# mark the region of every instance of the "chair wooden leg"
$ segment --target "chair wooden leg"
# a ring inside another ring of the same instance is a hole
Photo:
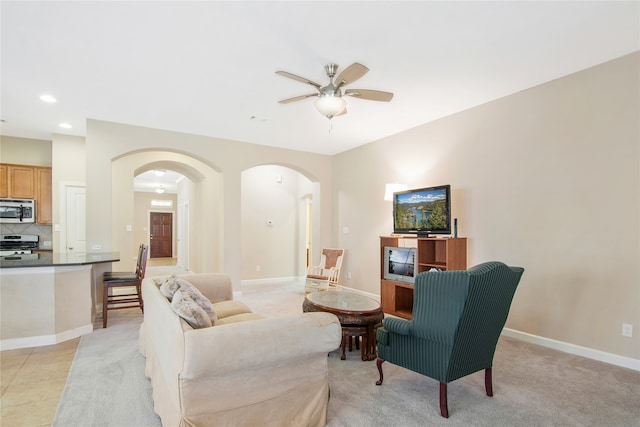
[[[485,371],[485,387],[487,396],[493,397],[492,381],[492,368],[486,368]]]
[[[141,283],[138,283],[136,286],[138,298],[138,300],[142,313],[144,313],[144,306],[142,296],[141,287]]]
[[[378,372],[379,370],[379,379],[376,383],[376,385],[381,385],[383,381],[383,376],[382,363],[386,362],[385,361],[384,359],[378,358],[377,359],[377,363],[376,361]]]
[[[108,286],[107,286],[103,284],[103,328],[107,328],[107,322],[108,302]]]
[[[449,417],[448,409],[447,396],[447,384],[445,383],[440,382],[440,406],[441,416],[445,418]]]

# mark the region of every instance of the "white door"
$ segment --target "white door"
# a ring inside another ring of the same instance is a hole
[[[86,253],[86,191],[85,187],[73,186],[66,186],[66,217],[65,222],[66,238],[66,251],[70,253]]]

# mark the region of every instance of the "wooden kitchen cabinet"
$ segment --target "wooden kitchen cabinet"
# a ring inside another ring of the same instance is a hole
[[[4,164],[0,164],[0,198],[8,198],[9,191],[8,190],[8,166]]]
[[[10,164],[0,164],[0,198],[21,199],[34,199],[36,202],[36,223],[41,224],[52,224],[52,172],[50,167]]]
[[[36,183],[36,223],[41,224],[52,224],[52,173],[51,168],[47,167],[35,167]]]
[[[35,168],[31,166],[17,165],[8,165],[8,198],[25,199],[35,199]]]

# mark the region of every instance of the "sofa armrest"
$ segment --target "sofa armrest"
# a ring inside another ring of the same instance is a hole
[[[178,277],[189,282],[201,291],[203,295],[209,299],[213,303],[224,301],[228,301],[233,299],[233,292],[231,280],[228,275],[220,273],[204,273],[200,274],[189,274],[179,275]]]
[[[196,379],[205,376],[222,376],[230,373],[262,368],[284,363],[293,359],[306,357],[313,354],[331,352],[339,347],[342,335],[342,329],[337,317],[329,313],[314,312],[291,315],[275,318],[235,323],[194,330],[185,332],[185,354],[183,370],[180,376],[183,380]]]

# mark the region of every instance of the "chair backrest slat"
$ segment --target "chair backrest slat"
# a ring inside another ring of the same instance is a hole
[[[136,273],[140,280],[141,281],[144,279],[146,270],[147,259],[148,249],[148,245],[142,245],[140,253],[140,261],[137,272]]]

